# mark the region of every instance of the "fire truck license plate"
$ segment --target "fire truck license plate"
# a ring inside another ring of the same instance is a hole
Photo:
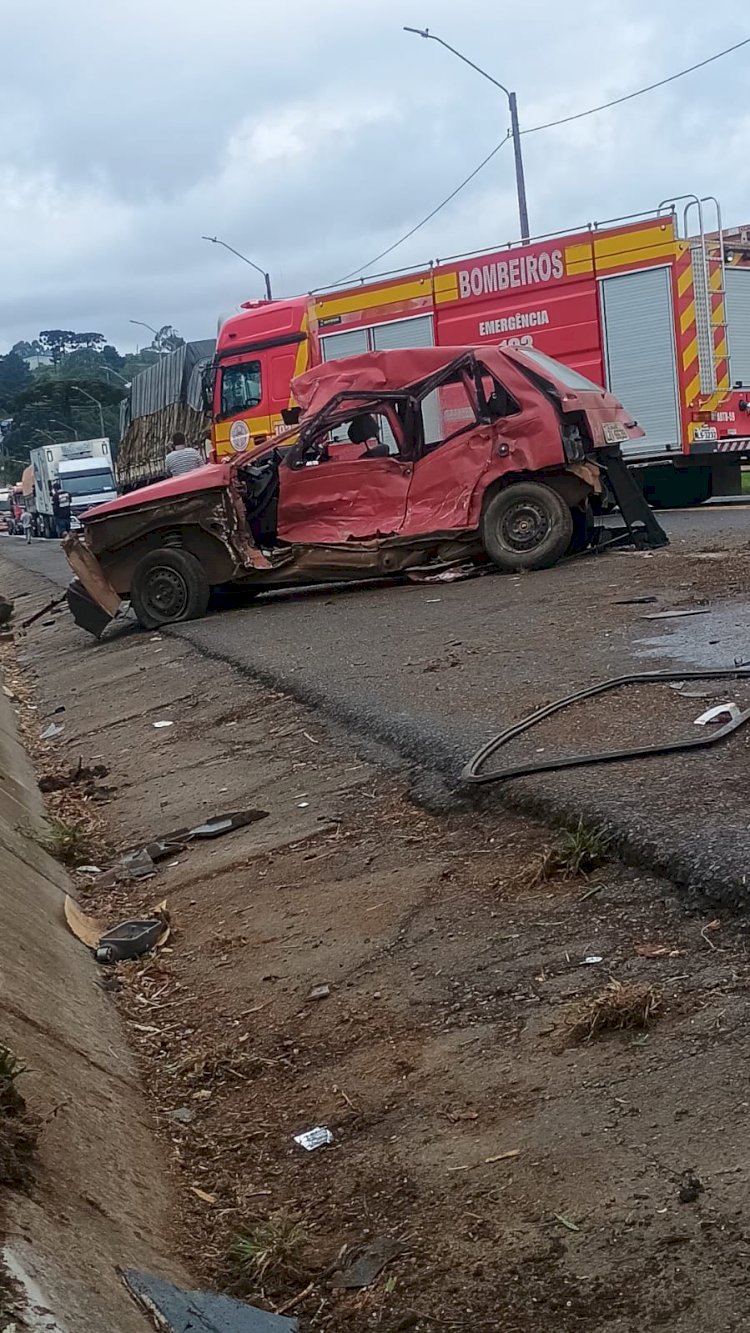
[[[603,423],[603,432],[605,443],[610,444],[614,444],[626,441],[630,438],[626,429],[618,422]]]
[[[712,426],[697,426],[693,437],[695,441],[716,441],[718,438],[718,432],[716,427]]]

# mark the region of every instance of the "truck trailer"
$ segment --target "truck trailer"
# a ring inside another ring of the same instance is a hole
[[[313,365],[370,351],[486,343],[538,349],[627,402],[645,435],[622,446],[649,502],[664,507],[698,504],[714,495],[740,492],[740,464],[750,460],[750,229],[724,233],[717,201],[687,196],[650,212],[445,260],[286,300],[247,302],[221,325],[206,394],[211,410],[213,456],[219,460],[259,447],[293,419],[292,379]]]

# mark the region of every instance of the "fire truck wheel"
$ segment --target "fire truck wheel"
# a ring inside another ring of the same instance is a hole
[[[167,624],[201,617],[206,613],[210,594],[210,587],[203,565],[192,555],[177,547],[156,550],[143,557],[135,567],[130,590],[131,603],[141,627],[154,629]]]
[[[541,569],[555,564],[568,550],[574,534],[573,518],[570,509],[560,495],[544,484],[530,481],[513,483],[493,496],[485,508],[481,523],[481,537],[487,555],[501,569],[512,571]]]

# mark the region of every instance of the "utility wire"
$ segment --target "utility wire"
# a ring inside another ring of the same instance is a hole
[[[750,38],[746,38],[697,63],[663,79],[603,104],[565,117],[521,130],[522,135],[534,133],[576,121],[631,100],[673,82],[750,44]],[[464,189],[494,157],[510,137],[509,133],[453,191],[425,217],[390,246],[365,264],[344,276],[339,282],[343,282],[360,274],[396,249],[426,224]]]
[[[572,122],[621,104],[666,85],[715,61],[749,44],[749,37],[695,64],[672,75],[625,95],[590,109],[539,125],[521,130],[521,134],[530,134]]]
[[[345,275],[334,286],[358,275],[389,254],[418,231],[423,226],[429,221],[459,193],[495,156],[510,138],[509,131],[505,137],[449,195],[419,222],[390,246],[362,266]]]

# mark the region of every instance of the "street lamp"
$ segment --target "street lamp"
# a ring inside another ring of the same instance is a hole
[[[47,413],[47,405],[42,402],[31,402],[28,406],[41,409],[45,412],[46,419],[51,422],[57,421],[58,426],[61,427],[67,437],[72,432],[76,441],[79,437],[76,428],[70,423],[61,421],[61,419],[55,418]]]
[[[205,241],[222,246],[252,267],[264,278],[266,293],[266,297],[270,302],[272,298],[270,275],[251,260],[218,237],[202,236]]]
[[[158,336],[159,331],[148,324],[144,322],[139,320],[129,319],[130,324],[138,325],[145,328],[151,332],[156,336]]]
[[[127,389],[131,387],[131,381],[129,381],[117,371],[105,364],[103,364],[98,368],[102,371],[113,375],[123,383]]]
[[[514,150],[518,208],[521,236],[524,241],[529,241],[529,225],[523,165],[517,109],[516,93],[510,91],[496,79],[442,39],[430,33],[428,29],[422,29],[404,26],[404,31],[418,35],[426,39],[434,40],[444,47],[502,91],[508,99],[511,121],[511,132]]]
[[[103,413],[102,403],[78,385],[71,385],[71,388],[79,392],[98,407],[100,422],[100,429],[101,437],[105,438],[105,433]]]

